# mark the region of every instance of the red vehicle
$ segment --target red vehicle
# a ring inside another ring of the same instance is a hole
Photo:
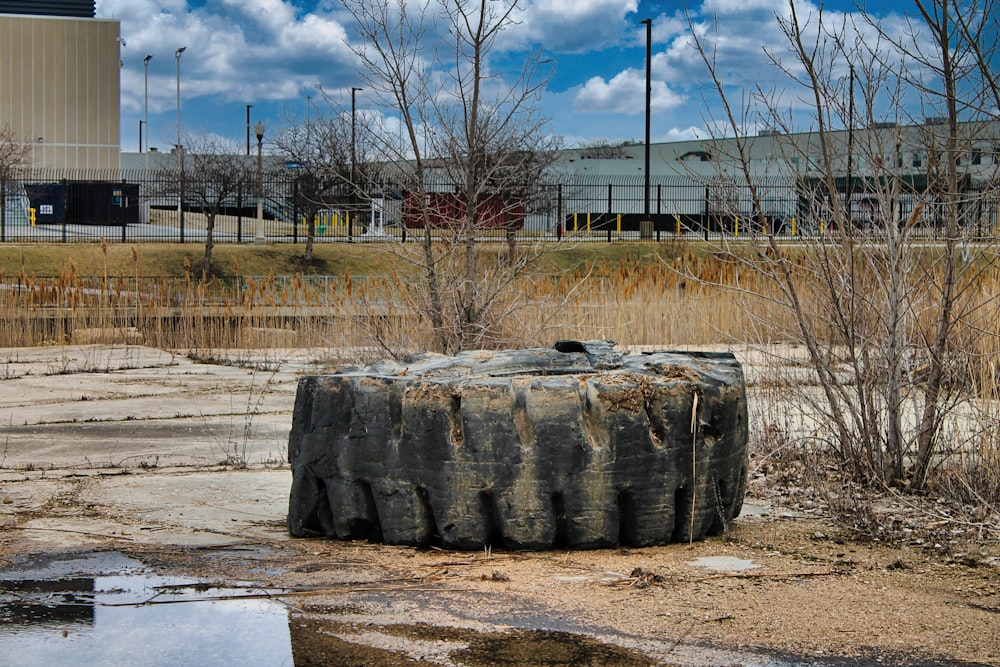
[[[425,193],[407,192],[404,201],[403,221],[406,228],[413,229],[422,229],[424,225],[424,216],[425,210],[431,227],[441,229],[458,227],[464,223],[466,215],[465,205],[456,194],[443,192],[429,192]],[[523,203],[508,202],[499,194],[481,197],[477,207],[476,226],[480,229],[522,229],[525,222],[525,208]]]

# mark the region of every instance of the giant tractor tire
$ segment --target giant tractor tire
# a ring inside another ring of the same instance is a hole
[[[728,353],[661,352],[620,356],[610,341],[561,341],[552,349],[462,353],[453,357],[429,354],[299,380],[289,443],[289,459],[293,475],[287,526],[293,536],[321,535],[340,539],[365,539],[403,545],[436,545],[459,550],[490,546],[514,549],[585,548],[658,545],[695,539],[721,532],[741,509],[747,471],[747,420],[745,385],[740,364]]]

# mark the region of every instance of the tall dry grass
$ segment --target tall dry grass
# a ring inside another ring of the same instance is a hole
[[[420,289],[414,278],[391,274],[358,280],[349,274],[328,278],[268,276],[233,280],[199,279],[190,271],[176,278],[140,276],[138,251],[133,249],[135,271],[82,277],[71,260],[57,278],[41,279],[22,273],[11,276],[0,274],[0,347],[129,340],[171,349],[224,349],[244,347],[297,347],[320,348],[366,346],[379,337],[393,350],[412,352],[430,348],[431,336],[413,304]],[[683,253],[653,263],[630,258],[613,265],[582,266],[562,274],[526,274],[512,292],[521,303],[511,310],[510,338],[527,344],[546,345],[559,338],[612,339],[622,344],[649,346],[780,343],[796,341],[795,322],[778,302],[781,294],[730,255]],[[982,301],[961,333],[963,345],[977,347],[981,368],[968,370],[983,393],[996,395],[997,353],[1000,318],[995,304],[1000,296],[1000,276],[979,276],[980,285],[966,291]],[[804,271],[801,276],[801,293],[808,299],[815,279]]]
[[[139,276],[139,251],[133,248],[133,271],[82,277],[71,260],[57,278],[41,279],[25,274],[0,275],[0,347],[129,340],[171,349],[226,349],[250,346],[327,348],[365,346],[380,337],[402,353],[428,349],[432,338],[413,304],[420,289],[414,278],[392,274],[358,279],[347,273],[332,278],[266,276],[233,280],[199,279],[190,270],[176,278]],[[614,265],[582,266],[562,274],[526,274],[512,292],[521,303],[511,310],[510,339],[544,346],[559,338],[610,338],[622,344],[648,346],[780,343],[796,341],[794,322],[778,301],[776,289],[726,253],[702,254],[683,252],[654,263],[627,257]],[[996,396],[1000,339],[1000,275],[983,273],[974,287],[963,291],[982,303],[966,305],[974,315],[956,335],[961,345],[977,350],[978,366],[966,372],[981,394]],[[803,270],[800,291],[808,300],[814,276]],[[934,319],[929,315],[920,325],[929,327]]]
[[[210,357],[243,348],[336,350],[338,359],[359,363],[386,356],[430,349],[434,341],[428,326],[414,306],[421,290],[412,277],[393,275],[357,279],[349,274],[323,278],[269,276],[236,280],[197,279],[190,271],[178,278],[139,276],[139,251],[133,249],[132,273],[122,269],[97,276],[80,276],[71,260],[56,279],[38,279],[23,273],[0,277],[0,348],[79,343],[138,343]],[[512,294],[519,307],[510,309],[508,338],[526,345],[550,345],[559,338],[612,339],[623,345],[662,347],[723,344],[737,346],[796,342],[795,325],[775,288],[727,253],[701,254],[681,251],[655,262],[629,258],[611,265],[583,266],[564,273],[537,273],[524,276]],[[954,370],[967,404],[960,446],[943,459],[936,478],[937,486],[972,512],[995,511],[1000,491],[1000,271],[976,273],[976,283],[961,286],[967,315],[954,333],[955,345],[968,350],[966,367]],[[781,422],[773,407],[783,404],[781,395],[760,402],[772,407],[758,421],[765,426]],[[815,275],[804,269],[799,276],[801,293],[809,300]],[[934,314],[921,312],[916,328],[929,336]],[[763,383],[758,392],[781,391],[781,382]],[[817,305],[815,317],[826,316]]]

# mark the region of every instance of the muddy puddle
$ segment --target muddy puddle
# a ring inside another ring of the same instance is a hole
[[[651,645],[648,651],[629,648],[573,628],[553,626],[552,619],[526,623],[527,617],[520,617],[520,626],[497,624],[493,631],[421,623],[419,599],[410,599],[413,622],[380,623],[371,608],[399,606],[400,600],[354,596],[337,605],[321,604],[297,591],[231,584],[218,585],[154,571],[139,561],[117,552],[92,552],[20,562],[0,573],[0,665],[15,667],[123,665],[165,666],[170,665],[340,666],[393,667],[403,665],[441,665],[446,667],[567,666],[638,667],[648,665],[697,665],[720,664],[769,667],[866,664],[862,662],[729,652],[689,646],[678,652]]]
[[[191,580],[151,573],[137,561],[112,553],[50,562],[39,568],[0,573],[0,664],[13,666],[96,665],[217,665],[228,664],[291,665],[292,654],[286,607],[272,598],[274,592],[250,587],[215,587]]]
[[[578,635],[551,631],[488,633],[419,624],[376,626],[331,620],[325,607],[294,607],[280,600],[281,591],[239,586],[215,586],[194,580],[151,573],[140,563],[116,553],[49,563],[45,568],[3,574],[0,578],[0,664],[9,666],[98,665],[297,665],[468,665],[605,665],[609,667],[637,667],[650,664],[648,657]]]

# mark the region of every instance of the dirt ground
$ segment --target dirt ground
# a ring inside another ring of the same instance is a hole
[[[85,346],[0,350],[0,580],[30,560],[67,554],[119,552],[157,571],[213,583],[240,582],[283,591],[295,664],[600,665],[1000,664],[1000,545],[986,536],[942,524],[899,541],[855,541],[817,506],[797,504],[768,492],[765,478],[755,477],[743,514],[724,535],[696,543],[652,548],[538,553],[456,552],[288,537],[283,526],[291,477],[284,459],[296,379],[301,373],[321,371],[326,361],[320,353],[245,355],[226,364],[196,362],[187,356],[141,347]]]

